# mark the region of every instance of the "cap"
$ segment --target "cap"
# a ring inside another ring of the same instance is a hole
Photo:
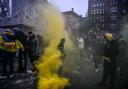
[[[105,36],[109,41],[112,41],[113,40],[113,36],[112,33],[106,33]]]

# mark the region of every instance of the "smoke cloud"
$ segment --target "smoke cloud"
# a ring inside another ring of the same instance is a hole
[[[38,89],[62,89],[68,85],[69,85],[69,79],[62,77],[60,77],[58,73],[59,68],[63,63],[64,67],[64,71],[68,71],[67,72],[71,71],[71,67],[68,67],[74,64],[73,62],[73,58],[74,60],[76,50],[77,50],[73,42],[70,38],[69,34],[65,31],[65,23],[63,17],[63,16],[59,11],[58,9],[49,4],[47,4],[43,6],[41,10],[40,8],[41,15],[40,22],[35,26],[41,29],[39,32],[42,33],[42,38],[43,36],[44,41],[47,45],[45,49],[44,50],[44,54],[42,54],[41,58],[37,67],[39,71],[38,79]],[[65,59],[63,60],[66,61],[62,63],[61,57],[60,59],[61,54],[58,50],[57,47],[59,43],[61,38],[65,38],[66,39],[65,48],[66,54],[67,54]],[[67,65],[66,67],[64,66]]]

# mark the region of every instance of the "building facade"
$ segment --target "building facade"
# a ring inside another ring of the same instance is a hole
[[[38,5],[42,5],[46,2],[48,1],[46,0],[0,0],[0,28],[11,28],[18,27],[22,27],[26,28],[34,26],[35,22],[36,23],[39,13]]]
[[[88,13],[89,19],[89,23],[91,28],[94,29],[101,31],[103,31],[118,32],[120,29],[120,24],[121,24],[120,22],[124,16],[128,14],[128,0],[89,0],[88,3],[89,1]]]
[[[71,11],[62,12],[62,13],[64,17],[65,23],[65,27],[68,32],[72,34],[76,37],[79,35],[79,31],[82,20],[82,16],[77,14],[77,12],[76,14],[74,10],[72,7]]]

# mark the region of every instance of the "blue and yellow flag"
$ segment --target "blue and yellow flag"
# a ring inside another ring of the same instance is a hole
[[[16,52],[18,48],[19,49],[24,47],[23,46],[21,42],[19,40],[7,41],[4,40],[2,34],[0,37],[0,49],[3,50],[11,52]]]

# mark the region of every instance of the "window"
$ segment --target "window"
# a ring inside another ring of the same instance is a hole
[[[118,3],[117,0],[112,0],[111,3],[111,5],[114,5]]]
[[[104,22],[104,16],[100,17],[99,21],[102,22]]]
[[[0,8],[0,14],[2,11],[1,6]]]
[[[124,8],[123,13],[126,13],[126,10]]]
[[[93,11],[92,9],[90,13],[95,15],[98,14],[104,14],[104,9],[94,9]]]
[[[104,24],[102,24],[102,27],[104,27]]]
[[[93,4],[94,7],[96,7],[96,4]]]
[[[93,14],[93,10],[91,10],[91,14]]]
[[[100,17],[99,21],[102,22],[104,22],[104,17]]]
[[[94,16],[96,14],[96,10],[94,10]]]
[[[126,2],[126,0],[122,0],[122,2]]]
[[[104,6],[104,2],[102,5]]]
[[[104,14],[104,9],[100,9],[100,14]]]
[[[91,6],[92,7],[94,7],[93,3]]]
[[[102,7],[102,3],[100,3],[100,7]]]
[[[91,14],[94,14],[94,16],[97,12],[95,9],[93,10],[91,10]]]
[[[2,2],[5,0],[0,0]]]
[[[90,6],[92,7],[103,7],[104,5],[104,3],[95,3]]]
[[[96,17],[97,20],[99,20],[99,17]]]
[[[96,13],[99,14],[99,10],[97,8]]]
[[[118,19],[119,18],[115,15],[116,16],[111,16],[111,20],[113,21],[117,21]]]
[[[101,6],[99,5],[101,4],[97,3],[97,7]]]
[[[116,7],[112,7],[111,10],[112,14],[113,13],[117,12],[118,8]]]
[[[95,24],[96,21],[94,17],[93,21]]]
[[[102,7],[104,6],[104,3],[100,3],[99,6]]]
[[[112,23],[111,25],[111,29],[117,29],[117,23]]]

